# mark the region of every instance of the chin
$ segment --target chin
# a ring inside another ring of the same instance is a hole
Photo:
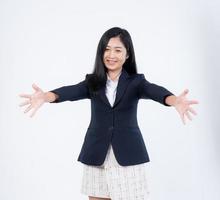
[[[117,68],[113,66],[107,66],[107,69],[110,70],[116,70]]]
[[[117,70],[121,67],[110,65],[106,65],[106,68],[110,70]]]

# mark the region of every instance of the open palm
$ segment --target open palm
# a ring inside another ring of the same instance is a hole
[[[182,120],[185,125],[186,121],[185,120],[186,116],[187,116],[189,120],[193,120],[192,119],[189,113],[190,112],[195,115],[197,114],[193,108],[189,106],[193,104],[198,104],[198,101],[194,100],[187,100],[186,95],[188,94],[189,90],[187,89],[185,90],[178,96],[177,96],[175,105],[174,106],[178,113],[179,113]]]
[[[33,94],[20,94],[19,96],[28,99],[19,105],[19,106],[23,106],[27,105],[29,106],[25,109],[24,113],[26,113],[32,109],[33,109],[32,113],[31,113],[30,117],[33,117],[36,112],[42,105],[43,104],[45,103],[45,94],[42,89],[41,89],[35,84],[32,85],[32,86],[35,91]]]

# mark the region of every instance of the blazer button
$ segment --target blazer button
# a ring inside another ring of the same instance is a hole
[[[109,128],[110,131],[114,129],[114,127],[112,126],[110,127]]]

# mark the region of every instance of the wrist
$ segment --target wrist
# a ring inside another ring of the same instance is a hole
[[[175,106],[177,103],[177,97],[175,95],[172,95],[168,96],[165,100],[166,104],[167,104],[171,106]]]
[[[47,102],[51,102],[55,101],[58,97],[55,93],[51,92],[45,92],[44,95],[44,101]]]

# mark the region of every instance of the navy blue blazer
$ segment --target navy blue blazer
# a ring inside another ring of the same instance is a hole
[[[105,94],[105,88],[100,89],[97,96],[90,95],[86,79],[74,85],[65,86],[49,91],[58,94],[58,99],[50,103],[57,103],[67,101],[74,101],[82,99],[91,99],[91,120],[87,129],[81,151],[77,160],[85,164],[90,165],[99,166],[103,164],[110,143],[111,143],[116,159],[120,165],[125,166],[134,165],[151,161],[150,160],[137,120],[137,107],[139,99],[151,99],[160,103],[166,106],[170,106],[164,102],[166,97],[173,94],[164,87],[151,83],[145,79],[144,74],[139,74],[129,75],[124,68],[119,78],[118,83],[115,102],[112,108]]]

